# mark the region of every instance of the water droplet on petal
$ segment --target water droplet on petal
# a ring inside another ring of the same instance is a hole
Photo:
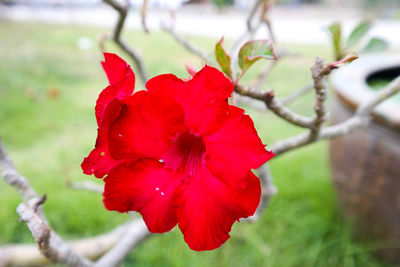
[[[155,190],[158,191],[161,189],[157,187],[156,186]]]
[[[164,192],[159,193],[163,196],[165,195]]]

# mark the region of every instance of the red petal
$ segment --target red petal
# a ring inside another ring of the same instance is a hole
[[[95,112],[98,125],[100,125],[105,110],[107,106],[113,99],[117,99],[121,100],[133,94],[134,88],[134,81],[135,79],[132,71],[132,75],[128,75],[122,80],[105,88],[100,94],[96,102]]]
[[[191,80],[185,82],[172,75],[162,75],[155,77],[147,82],[146,87],[150,91],[161,91],[165,92],[177,101],[184,108],[185,116],[185,123],[190,127],[201,134],[206,134],[214,131],[221,125],[214,119],[218,118],[216,110],[226,102],[228,97],[233,93],[233,84],[218,70],[212,67],[205,66],[201,71],[197,72]]]
[[[225,183],[232,186],[239,187],[244,186],[242,182],[250,169],[255,169],[259,167],[268,160],[272,158],[274,154],[266,150],[255,130],[254,125],[250,117],[244,114],[244,110],[233,106],[229,106],[228,113],[229,119],[227,119],[219,130],[212,134],[204,137],[204,141],[206,148],[206,158],[209,167],[216,177],[220,179]]]
[[[109,136],[110,142],[110,151],[114,158],[118,159],[125,158],[139,158],[148,157],[160,159],[170,144],[176,137],[178,133],[184,130],[184,117],[182,107],[168,96],[159,92],[154,92],[140,91],[125,100],[123,109],[119,118],[115,121],[110,130]]]
[[[90,175],[94,174],[97,178],[101,178],[109,172],[113,168],[118,165],[122,163],[122,161],[113,159],[109,153],[107,136],[111,125],[114,120],[119,116],[121,110],[121,106],[120,101],[114,98],[107,106],[105,112],[98,130],[98,134],[95,147],[90,154],[86,157],[81,165],[82,169],[85,174]]]
[[[209,170],[204,167],[198,171],[197,175],[190,178],[177,190],[175,201],[176,212],[178,219],[178,224],[184,236],[186,242],[190,248],[197,251],[214,249],[220,246],[228,239],[232,224],[240,218],[253,215],[260,201],[261,192],[260,181],[251,171],[246,178],[246,188],[239,190],[234,190],[222,183],[219,179],[215,178]]]
[[[111,53],[104,53],[104,55],[105,61],[102,61],[101,63],[106,74],[108,78],[110,84],[113,84],[118,82],[122,80],[126,77],[129,76],[133,76],[133,85],[135,82],[134,75],[129,65],[121,58],[115,54]]]
[[[140,212],[150,232],[157,233],[165,232],[170,230],[175,226],[177,222],[175,210],[173,206],[173,198],[176,188],[180,185],[182,180],[164,168],[164,165],[156,160],[147,159],[135,163],[131,165],[122,165],[112,170],[110,174],[105,178],[104,203],[107,209],[121,212],[134,211]]]
[[[101,178],[108,174],[111,169],[118,165],[124,161],[118,160],[114,160],[110,155],[107,146],[101,146],[92,150],[90,154],[84,160],[81,165],[81,167],[83,170],[84,174],[90,175],[94,174],[96,178]]]

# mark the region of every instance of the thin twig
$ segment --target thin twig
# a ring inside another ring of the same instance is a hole
[[[278,98],[274,97],[270,102],[266,102],[268,109],[272,111],[277,115],[288,122],[295,125],[300,127],[309,128],[312,124],[312,119],[309,118],[296,113],[285,106],[283,104]]]
[[[267,108],[283,119],[287,121],[292,124],[302,127],[309,128],[311,124],[312,120],[309,118],[298,114],[286,107],[275,97],[273,91],[267,91],[263,92],[250,87],[243,87],[237,84],[234,88],[235,92],[241,95],[251,97],[251,98],[263,101],[266,104]]]
[[[57,235],[49,226],[46,222],[42,220],[35,210],[35,208],[25,203],[21,203],[17,208],[17,212],[20,216],[20,220],[26,223],[34,238],[42,254],[50,260],[55,263],[62,263],[68,266],[81,267],[92,266],[91,261],[83,257],[79,254],[72,250],[70,246]],[[38,206],[38,203],[34,204]]]
[[[25,203],[28,203],[31,199],[40,197],[37,193],[32,187],[27,179],[22,176],[17,170],[13,162],[9,156],[8,156],[0,136],[0,165],[2,172],[2,176],[6,183],[7,183],[14,187],[18,192],[22,198]]]
[[[267,206],[271,197],[277,193],[277,189],[273,183],[271,174],[267,163],[266,163],[260,167],[257,171],[259,178],[260,178],[262,191],[260,202],[254,215],[246,219],[249,221],[257,221],[260,217]]]
[[[273,7],[274,1],[272,0],[263,0],[263,1],[260,14],[260,21],[266,25],[269,35],[270,38],[274,46],[276,46],[277,42],[276,41],[276,36],[272,26],[271,19],[270,21],[269,15],[272,5]]]
[[[274,61],[270,61],[265,67],[250,84],[251,87],[258,88],[263,84],[271,72],[278,62],[278,60],[272,60]]]
[[[89,259],[93,260],[97,259],[108,251],[124,236],[130,226],[134,225],[134,222],[128,222],[115,228],[109,232],[95,236],[86,238],[68,241],[67,242],[72,249],[79,252],[83,256]],[[49,260],[40,253],[37,247],[37,244],[8,244],[6,245],[0,246],[0,266],[43,266],[49,264]]]
[[[113,31],[112,38],[115,43],[125,52],[126,52],[133,61],[137,69],[137,72],[139,75],[144,86],[148,79],[147,72],[144,65],[143,61],[140,55],[122,39],[121,35],[126,19],[128,12],[128,3],[122,5],[114,0],[102,0],[106,3],[112,7],[117,11],[119,16],[116,24]]]
[[[252,19],[253,21],[254,16],[258,10],[260,8],[261,4],[264,0],[256,0],[251,8],[246,20],[247,30],[249,32],[251,32],[254,28],[252,24]]]
[[[263,21],[266,26],[268,30],[269,36],[274,46],[276,47],[277,42],[275,33],[274,32],[271,21],[269,18],[265,18]]]
[[[16,169],[14,163],[8,155],[0,138],[0,166],[2,169],[2,175],[4,180],[15,188],[20,194],[24,202],[17,207],[17,212],[20,216],[20,219],[26,223],[39,247],[41,253],[54,262],[64,263],[69,266],[90,266],[90,261],[84,258],[71,249],[68,244],[63,241],[49,226],[41,207],[46,197],[40,197],[31,186],[27,179],[21,176]]]
[[[172,36],[175,40],[176,41],[188,50],[188,51],[197,56],[207,63],[209,63],[209,60],[207,54],[200,49],[196,47],[192,44],[186,39],[181,36],[177,33],[176,32],[173,26],[167,26],[166,23],[161,23],[160,25],[163,31],[164,31]]]
[[[95,265],[95,267],[114,267],[119,265],[126,257],[130,251],[138,245],[141,241],[150,236],[150,234],[143,220],[136,220],[132,222],[132,223],[125,233],[123,238],[106,254],[101,258],[99,260]]]
[[[282,104],[287,105],[291,103],[299,98],[305,94],[313,89],[313,82],[294,91],[293,92],[293,93],[281,99]]]
[[[250,97],[254,99],[261,100],[259,101],[267,102],[271,101],[274,97],[274,92],[269,90],[270,91],[262,91],[252,87],[245,87],[237,84],[237,85],[234,86],[234,91],[240,95]]]
[[[314,139],[310,139],[308,132],[283,140],[279,141],[272,146],[271,149],[275,154],[275,158],[279,155],[294,149],[317,141],[339,137],[369,125],[370,121],[370,114],[377,105],[400,91],[400,76],[399,76],[383,89],[379,91],[375,96],[360,105],[355,113],[352,117],[341,123],[335,125],[322,128]]]
[[[396,94],[400,91],[400,76],[398,76],[388,85],[383,89],[379,90],[379,92],[377,92],[375,96],[368,100],[360,106],[357,110],[356,114],[361,115],[366,115],[368,114],[379,104],[390,97]]]
[[[85,181],[75,182],[68,180],[67,183],[68,186],[73,189],[84,190],[93,192],[98,193],[103,193],[104,190],[102,186],[96,183],[89,181]]]
[[[38,245],[39,249],[44,256],[53,262],[66,264],[68,266],[117,266],[136,245],[149,235],[149,233],[142,219],[132,221],[125,227],[122,239],[117,242],[113,239],[106,239],[113,241],[108,244],[104,243],[102,248],[98,248],[99,251],[104,251],[100,255],[109,250],[112,245],[117,244],[95,264],[88,259],[80,255],[71,248],[70,244],[65,241],[55,232],[50,227],[43,215],[40,215],[41,207],[45,200],[45,196],[41,197],[36,193],[27,180],[18,173],[12,161],[8,156],[0,138],[0,165],[2,169],[2,174],[5,181],[15,187],[24,200],[24,203],[20,204],[17,209],[21,221],[25,221]],[[89,188],[88,183],[78,185],[81,187]],[[0,255],[5,253],[0,249]],[[93,190],[93,183],[89,185]],[[8,245],[6,249],[10,249]]]
[[[148,5],[148,1],[147,0],[143,0],[143,1],[140,14],[141,14],[141,21],[143,30],[147,33],[149,33],[149,29],[148,29],[146,21]]]
[[[258,30],[262,23],[259,19],[259,16],[257,21],[254,26],[252,22],[254,16],[259,9],[261,5],[261,3],[265,0],[256,0],[253,5],[248,14],[246,21],[246,30],[234,41],[232,46],[231,47],[231,52],[232,58],[231,63],[231,67],[233,75],[236,76],[238,61],[238,55],[240,47],[240,46],[248,40],[252,38],[253,36]],[[233,77],[234,79],[237,77]]]

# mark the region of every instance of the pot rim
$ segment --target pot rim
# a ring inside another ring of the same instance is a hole
[[[335,71],[331,77],[330,81],[334,91],[340,100],[354,112],[360,104],[372,98],[378,92],[373,90],[367,83],[367,80],[372,74],[386,70],[396,68],[400,68],[400,54],[387,53],[383,54],[378,54],[364,55],[357,60],[346,66]],[[392,99],[388,99],[377,106],[372,114],[375,121],[397,131],[400,131],[400,104]]]

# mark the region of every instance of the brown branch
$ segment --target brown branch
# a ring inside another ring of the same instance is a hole
[[[271,72],[278,62],[278,60],[274,60],[270,62],[266,66],[257,76],[251,83],[250,86],[254,88],[259,88],[265,81]]]
[[[267,206],[271,197],[277,193],[277,189],[274,185],[272,180],[272,176],[270,172],[268,164],[267,163],[263,165],[257,170],[257,171],[259,178],[260,178],[262,191],[260,202],[254,215],[246,219],[249,221],[255,221],[259,220],[260,217]]]
[[[147,33],[149,33],[149,30],[147,26],[146,19],[148,6],[148,2],[147,0],[143,0],[143,1],[140,14],[141,14],[141,21],[143,30]]]
[[[270,90],[268,91],[261,91],[252,87],[246,87],[239,85],[235,85],[234,87],[234,91],[240,95],[249,97],[255,99],[265,102],[271,102],[274,97],[274,92]]]
[[[8,156],[0,138],[0,165],[2,169],[2,174],[5,181],[15,187],[24,199],[24,203],[20,204],[17,209],[21,221],[25,221],[33,236],[35,241],[38,245],[40,252],[49,260],[56,263],[62,263],[68,266],[117,266],[137,244],[149,235],[147,228],[141,219],[135,220],[130,223],[120,227],[108,234],[98,236],[90,239],[73,241],[68,243],[63,240],[58,234],[51,229],[42,212],[41,206],[45,200],[45,196],[39,197],[27,180],[18,173],[12,161]],[[12,245],[0,247],[0,262],[1,266],[14,262],[20,262],[18,258],[12,257],[12,253],[14,246]],[[44,259],[31,251],[29,246],[17,247],[17,251],[29,251],[28,255],[33,255],[33,261],[40,262],[45,262]],[[109,250],[95,265],[88,259],[75,251],[73,248],[77,248],[77,251],[83,251],[85,256],[92,258],[97,258]],[[88,189],[88,182],[74,186]],[[28,265],[33,263],[28,258],[22,257],[21,261],[26,261]],[[92,253],[95,249],[99,253]],[[90,184],[90,188],[93,188],[93,184]]]
[[[256,0],[251,8],[246,20],[247,30],[249,32],[251,32],[254,28],[252,24],[252,20],[254,16],[260,7],[262,3],[265,0]]]
[[[186,39],[181,36],[177,33],[176,32],[173,26],[167,26],[166,23],[161,23],[160,25],[163,31],[164,31],[169,34],[173,37],[175,41],[182,45],[187,50],[193,54],[197,56],[207,63],[209,63],[209,60],[207,54],[192,44]]]
[[[280,100],[275,97],[273,91],[267,91],[263,92],[250,87],[245,88],[237,84],[234,88],[235,92],[243,96],[247,96],[264,102],[269,110],[273,112],[278,116],[287,121],[300,127],[309,128],[311,124],[312,120],[309,118],[298,114],[292,111],[283,105]]]
[[[79,251],[80,254],[88,259],[95,260],[102,256],[118,243],[121,238],[125,236],[128,229],[137,225],[137,221],[142,219],[138,219],[119,226],[107,233],[87,238],[68,241],[68,245],[75,251]],[[0,247],[0,266],[42,266],[50,263],[50,261],[39,252],[36,244],[8,244]]]
[[[113,41],[132,59],[136,67],[142,82],[144,86],[148,79],[147,71],[146,70],[142,59],[140,55],[122,39],[121,35],[126,19],[128,12],[128,2],[126,5],[122,5],[114,0],[102,0],[106,3],[112,7],[117,11],[119,16],[116,24],[113,31],[112,36]]]
[[[305,133],[279,141],[272,146],[272,150],[275,154],[275,157],[286,152],[294,149],[317,141],[339,137],[369,125],[370,121],[370,114],[377,105],[400,91],[400,76],[399,76],[383,89],[379,91],[375,96],[360,105],[355,113],[352,117],[341,123],[335,125],[322,128],[314,139],[309,139],[310,133]]]
[[[22,221],[26,222],[36,242],[38,243],[41,253],[53,261],[63,263],[69,266],[88,266],[90,262],[72,250],[55,232],[51,230],[45,217],[41,205],[45,201],[45,197],[40,197],[31,186],[27,179],[21,176],[16,169],[13,161],[9,158],[0,138],[0,166],[2,169],[2,175],[4,180],[15,188],[20,194],[24,202],[18,206],[17,211]]]
[[[300,127],[309,128],[313,121],[309,118],[298,114],[294,112],[288,108],[284,106],[282,102],[278,99],[277,98],[273,98],[271,102],[266,102],[268,109],[272,111],[278,116],[290,123]]]
[[[314,88],[313,83],[311,83],[307,85],[300,88],[296,90],[291,94],[281,99],[282,104],[287,105],[291,103],[299,98],[305,94],[310,91]]]
[[[96,183],[89,181],[74,182],[69,180],[68,179],[67,184],[70,188],[80,190],[84,190],[99,193],[103,193],[104,190],[102,186]]]
[[[47,223],[40,218],[35,210],[35,206],[42,200],[39,198],[36,203],[29,205],[25,203],[21,203],[17,208],[17,212],[20,216],[20,220],[26,223],[34,238],[36,243],[38,244],[39,249],[44,256],[55,263],[62,263],[68,266],[80,267],[91,266],[93,265],[89,260],[72,250],[70,246],[65,242],[53,231],[51,229]]]
[[[314,82],[313,85],[316,94],[315,97],[315,103],[314,108],[315,112],[315,116],[312,121],[310,129],[310,133],[309,137],[311,140],[315,139],[318,135],[321,127],[323,123],[327,120],[327,114],[325,102],[327,95],[327,86],[325,80],[324,81],[325,76],[330,74],[332,69],[329,67],[330,65],[325,66],[323,58],[317,58],[314,65],[311,69],[312,77]]]
[[[31,199],[40,197],[34,189],[33,189],[28,180],[21,175],[19,173],[16,169],[14,164],[10,157],[8,156],[0,136],[0,167],[2,171],[2,176],[5,182],[9,184],[15,188],[18,192],[22,198],[25,203],[28,203]]]
[[[379,90],[374,97],[373,97],[361,105],[357,110],[356,114],[361,115],[366,115],[370,113],[376,106],[384,101],[388,98],[396,94],[400,91],[400,76],[398,76],[388,85],[383,89]]]
[[[274,46],[276,46],[277,42],[276,38],[276,34],[274,32],[271,21],[269,18],[265,18],[263,21],[266,26],[268,30],[269,36]]]
[[[119,241],[110,251],[101,258],[99,260],[95,265],[97,267],[113,267],[118,266],[124,260],[131,250],[137,246],[140,242],[150,236],[150,234],[144,222],[140,219],[141,220],[136,220],[132,222],[125,232],[123,237]]]

